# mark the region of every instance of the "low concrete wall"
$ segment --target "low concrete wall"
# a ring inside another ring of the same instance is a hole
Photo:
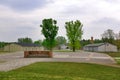
[[[50,51],[24,51],[24,58],[33,58],[37,57],[38,59],[38,57],[43,58],[52,58],[52,52]]]

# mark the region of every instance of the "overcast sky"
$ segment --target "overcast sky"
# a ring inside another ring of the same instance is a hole
[[[65,27],[64,26],[66,21],[76,20],[80,20],[83,24],[83,30],[84,32],[83,37],[84,39],[88,39],[92,36],[97,39],[101,39],[101,35],[105,30],[110,29],[114,30],[115,33],[118,33],[120,30],[120,0],[0,0],[0,41],[5,41],[12,42],[17,41],[18,38],[29,37],[33,39],[34,40],[42,39],[44,38],[42,34],[41,33],[41,29],[39,26],[44,18],[52,18],[58,21],[59,30],[58,35],[61,36],[66,36],[65,29]]]

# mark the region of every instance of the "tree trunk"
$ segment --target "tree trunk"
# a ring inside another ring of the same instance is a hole
[[[51,47],[50,49],[51,53],[53,50]]]
[[[73,52],[75,52],[75,46],[73,46]]]
[[[75,41],[73,39],[73,52],[75,52]]]

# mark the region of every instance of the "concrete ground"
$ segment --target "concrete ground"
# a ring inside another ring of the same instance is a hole
[[[80,52],[74,52],[76,53],[70,52],[53,52],[53,58],[26,58],[22,57],[24,56],[24,53],[22,52],[17,52],[5,54],[1,54],[0,57],[0,61],[3,61],[3,63],[0,63],[0,71],[7,71],[22,67],[23,66],[24,66],[37,62],[75,62],[90,63],[94,63],[98,64],[109,65],[114,66],[116,63],[113,58],[105,54],[100,53],[96,53],[90,52],[78,51]]]

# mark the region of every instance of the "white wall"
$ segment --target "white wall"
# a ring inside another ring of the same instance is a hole
[[[9,45],[8,45],[4,47],[4,51],[21,51],[22,49],[23,48],[19,45],[15,44],[11,44]]]
[[[42,47],[23,47],[19,45],[15,44],[11,44],[9,45],[8,45],[4,47],[4,51],[40,51],[45,49]]]
[[[40,51],[45,49],[42,47],[23,47],[23,51]]]
[[[117,52],[117,47],[111,44],[107,43],[106,44],[98,47],[98,51],[101,52]]]

